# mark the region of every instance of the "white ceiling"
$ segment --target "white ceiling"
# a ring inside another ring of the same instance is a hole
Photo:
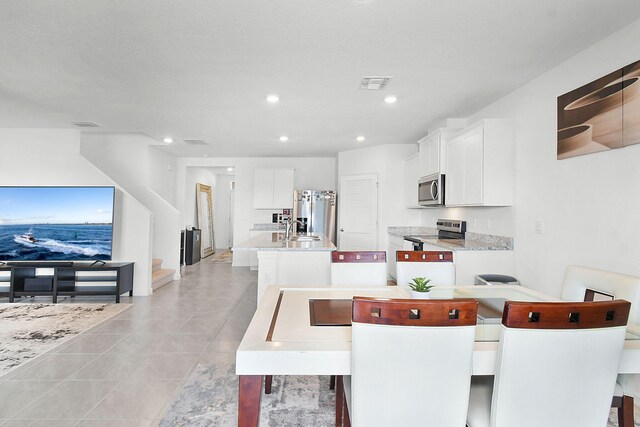
[[[158,140],[170,134],[176,142],[161,149],[179,156],[333,156],[339,151],[370,145],[416,142],[428,129],[448,117],[464,117],[504,95],[586,47],[640,18],[639,0],[452,0],[192,0],[179,2],[164,0],[3,0],[0,9],[0,127],[70,127],[72,121],[94,121],[105,131],[142,132]],[[362,76],[391,75],[393,79],[385,91],[358,90]],[[265,95],[276,92],[282,101],[275,105],[267,104]],[[209,145],[188,146],[182,139],[205,139]],[[386,105],[382,99],[390,93],[399,96],[396,105]],[[367,137],[364,143],[354,141],[359,134]],[[290,136],[286,144],[279,141],[280,135]]]

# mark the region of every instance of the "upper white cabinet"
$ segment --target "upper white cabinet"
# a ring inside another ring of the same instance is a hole
[[[438,173],[446,173],[446,139],[455,132],[443,128],[437,130],[418,141],[419,145],[419,177],[422,177]]]
[[[294,169],[256,169],[254,172],[254,209],[281,209],[293,207],[294,173]]]
[[[447,206],[508,206],[513,204],[514,196],[514,169],[515,155],[514,146],[515,142],[512,123],[506,120],[496,119],[486,119],[467,128],[453,135],[446,143],[447,156],[446,161],[445,202]]]
[[[406,208],[419,208],[421,207],[418,202],[418,182],[420,177],[419,170],[419,154],[416,154],[406,160],[404,166],[404,203]]]

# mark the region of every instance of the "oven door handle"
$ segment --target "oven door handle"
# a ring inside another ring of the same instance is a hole
[[[438,186],[437,181],[432,181],[431,184],[430,188],[430,192],[432,197],[432,200],[437,200],[438,194]]]

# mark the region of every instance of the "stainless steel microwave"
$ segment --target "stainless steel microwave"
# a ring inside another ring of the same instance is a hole
[[[420,178],[418,184],[418,201],[420,206],[444,206],[445,202],[444,197],[445,174],[433,174],[431,175]]]

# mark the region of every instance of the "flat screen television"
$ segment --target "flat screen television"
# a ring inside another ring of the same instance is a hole
[[[113,225],[113,216],[115,191],[114,187],[32,187],[0,186],[0,261],[8,262],[21,261],[106,261],[112,259]]]

